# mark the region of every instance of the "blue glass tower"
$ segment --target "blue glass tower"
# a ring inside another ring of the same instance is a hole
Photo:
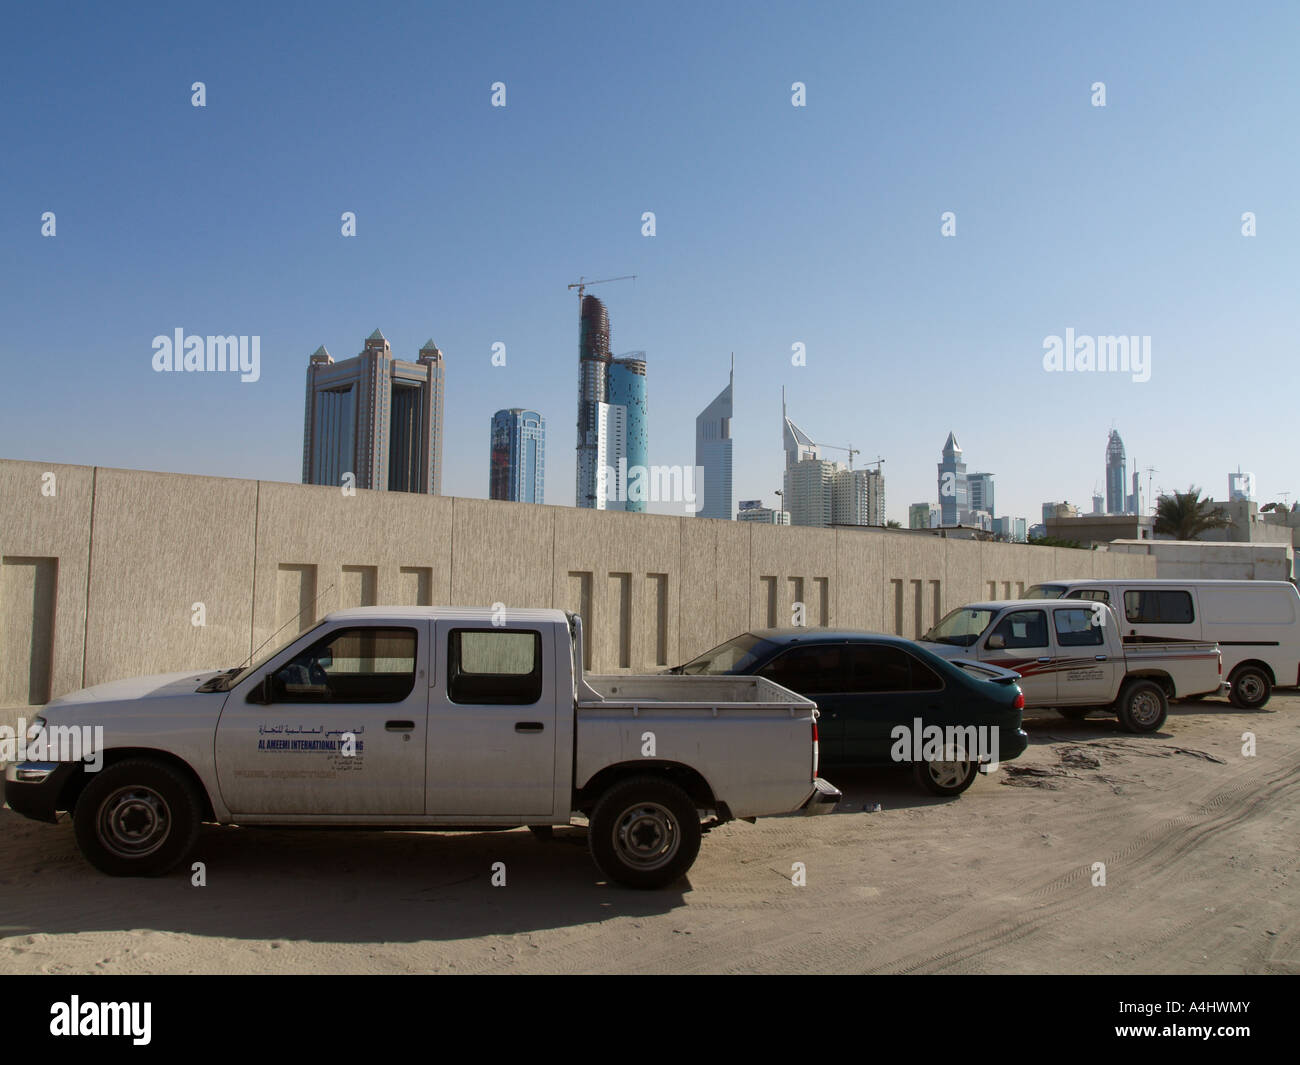
[[[544,503],[545,425],[543,417],[536,411],[516,408],[497,411],[491,422],[490,480],[490,499],[537,503]]]
[[[641,481],[645,484],[648,477],[648,424],[646,394],[646,364],[643,352],[634,352],[611,360],[608,370],[608,404],[626,408],[626,444],[624,456],[629,472],[634,467],[642,467]],[[645,512],[645,499],[633,499],[629,496],[624,507],[626,511]]]

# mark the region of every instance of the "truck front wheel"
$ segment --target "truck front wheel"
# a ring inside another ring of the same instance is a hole
[[[607,877],[634,888],[651,889],[666,886],[683,876],[692,865],[698,853],[701,839],[700,821],[694,801],[678,786],[666,780],[652,777],[639,777],[623,781],[610,788],[597,802],[589,822],[589,845],[595,863]]]
[[[156,876],[165,874],[185,859],[195,846],[200,825],[200,799],[193,785],[183,774],[164,764],[147,759],[134,759],[114,764],[96,773],[78,798],[73,816],[75,837],[83,856],[99,871],[116,876]]]
[[[1121,692],[1116,707],[1120,722],[1126,730],[1135,733],[1148,733],[1157,731],[1165,722],[1168,710],[1168,702],[1164,689],[1157,683],[1147,680],[1138,680],[1127,684]]]

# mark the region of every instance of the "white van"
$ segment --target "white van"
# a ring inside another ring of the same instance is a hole
[[[1103,601],[1113,606],[1124,622],[1124,637],[1130,642],[1155,639],[1218,643],[1222,650],[1224,671],[1231,685],[1230,701],[1239,708],[1256,709],[1266,704],[1274,687],[1300,687],[1300,594],[1292,583],[1280,581],[1151,579],[1143,580],[1094,579],[1053,581],[1035,585],[1026,592],[1026,598],[1074,598]]]

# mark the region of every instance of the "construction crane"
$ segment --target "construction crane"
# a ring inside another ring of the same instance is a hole
[[[635,280],[637,275],[623,275],[623,276],[607,279],[596,280],[588,282],[582,277],[578,283],[572,283],[567,286],[568,290],[578,289],[578,296],[580,304],[586,287],[593,285],[629,279]]]
[[[844,451],[848,453],[848,465],[851,470],[853,467],[853,456],[861,453],[860,449],[835,445],[823,444],[818,446]]]

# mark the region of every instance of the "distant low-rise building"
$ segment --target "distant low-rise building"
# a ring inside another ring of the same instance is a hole
[[[761,500],[741,500],[737,514],[737,520],[764,524],[791,525],[789,512],[782,510],[776,510],[763,506]]]

